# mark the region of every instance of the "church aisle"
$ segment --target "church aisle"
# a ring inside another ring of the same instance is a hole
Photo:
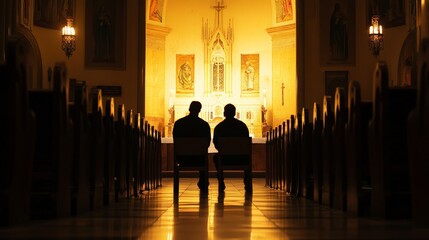
[[[274,190],[264,187],[265,180],[257,177],[254,181],[254,192],[252,196],[246,196],[243,184],[241,179],[227,179],[225,194],[221,197],[217,192],[217,179],[210,179],[210,190],[208,196],[200,196],[196,183],[198,179],[180,179],[180,195],[178,204],[173,204],[173,184],[172,179],[163,179],[163,185],[160,189],[145,193],[141,198],[122,201],[109,207],[70,218],[42,221],[32,221],[31,224],[4,228],[0,228],[0,239],[154,239],[184,239],[189,240],[196,239],[200,240],[209,239],[429,239],[429,227],[418,226],[407,220],[393,221],[376,220],[372,219],[348,217],[342,212],[318,205],[306,200],[291,197],[283,192]]]

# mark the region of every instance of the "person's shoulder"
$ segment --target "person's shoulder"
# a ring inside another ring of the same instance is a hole
[[[234,121],[240,124],[244,124],[245,126],[245,124],[242,120],[235,118],[234,117]]]
[[[207,124],[208,126],[208,122],[203,119],[199,117],[198,116],[197,121],[200,123],[206,125]]]
[[[247,125],[242,121],[238,119],[237,120],[238,124],[242,127],[246,129],[248,129]]]
[[[182,123],[184,120],[184,118],[179,118],[181,119],[176,120],[174,124],[174,125],[178,125]]]

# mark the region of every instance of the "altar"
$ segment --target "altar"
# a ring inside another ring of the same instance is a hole
[[[253,167],[252,171],[253,173],[253,177],[261,177],[265,176],[266,162],[266,138],[254,137],[252,139],[252,163]],[[174,167],[174,142],[172,137],[161,138],[162,148],[162,168],[163,176],[171,177],[173,173]],[[210,177],[216,177],[216,171],[215,167],[213,163],[213,156],[217,151],[214,146],[212,140],[209,149],[209,171]],[[225,176],[237,176],[241,176],[241,173],[225,173]],[[188,176],[197,176],[198,173],[193,173]]]

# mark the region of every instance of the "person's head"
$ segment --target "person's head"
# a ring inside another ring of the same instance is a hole
[[[198,115],[202,107],[202,104],[198,101],[192,101],[189,108],[189,111],[191,115]]]
[[[236,109],[234,105],[232,104],[227,104],[224,108],[224,116],[227,118],[232,118],[234,117],[236,113]]]

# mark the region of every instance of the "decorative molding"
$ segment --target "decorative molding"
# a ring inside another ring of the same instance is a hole
[[[271,35],[272,36],[276,34],[279,34],[292,31],[293,29],[295,32],[296,28],[296,24],[291,24],[287,25],[279,26],[268,28],[266,29],[267,33]]]
[[[166,27],[157,25],[150,24],[146,24],[146,34],[149,36],[156,36],[165,37],[171,32],[171,28]]]

